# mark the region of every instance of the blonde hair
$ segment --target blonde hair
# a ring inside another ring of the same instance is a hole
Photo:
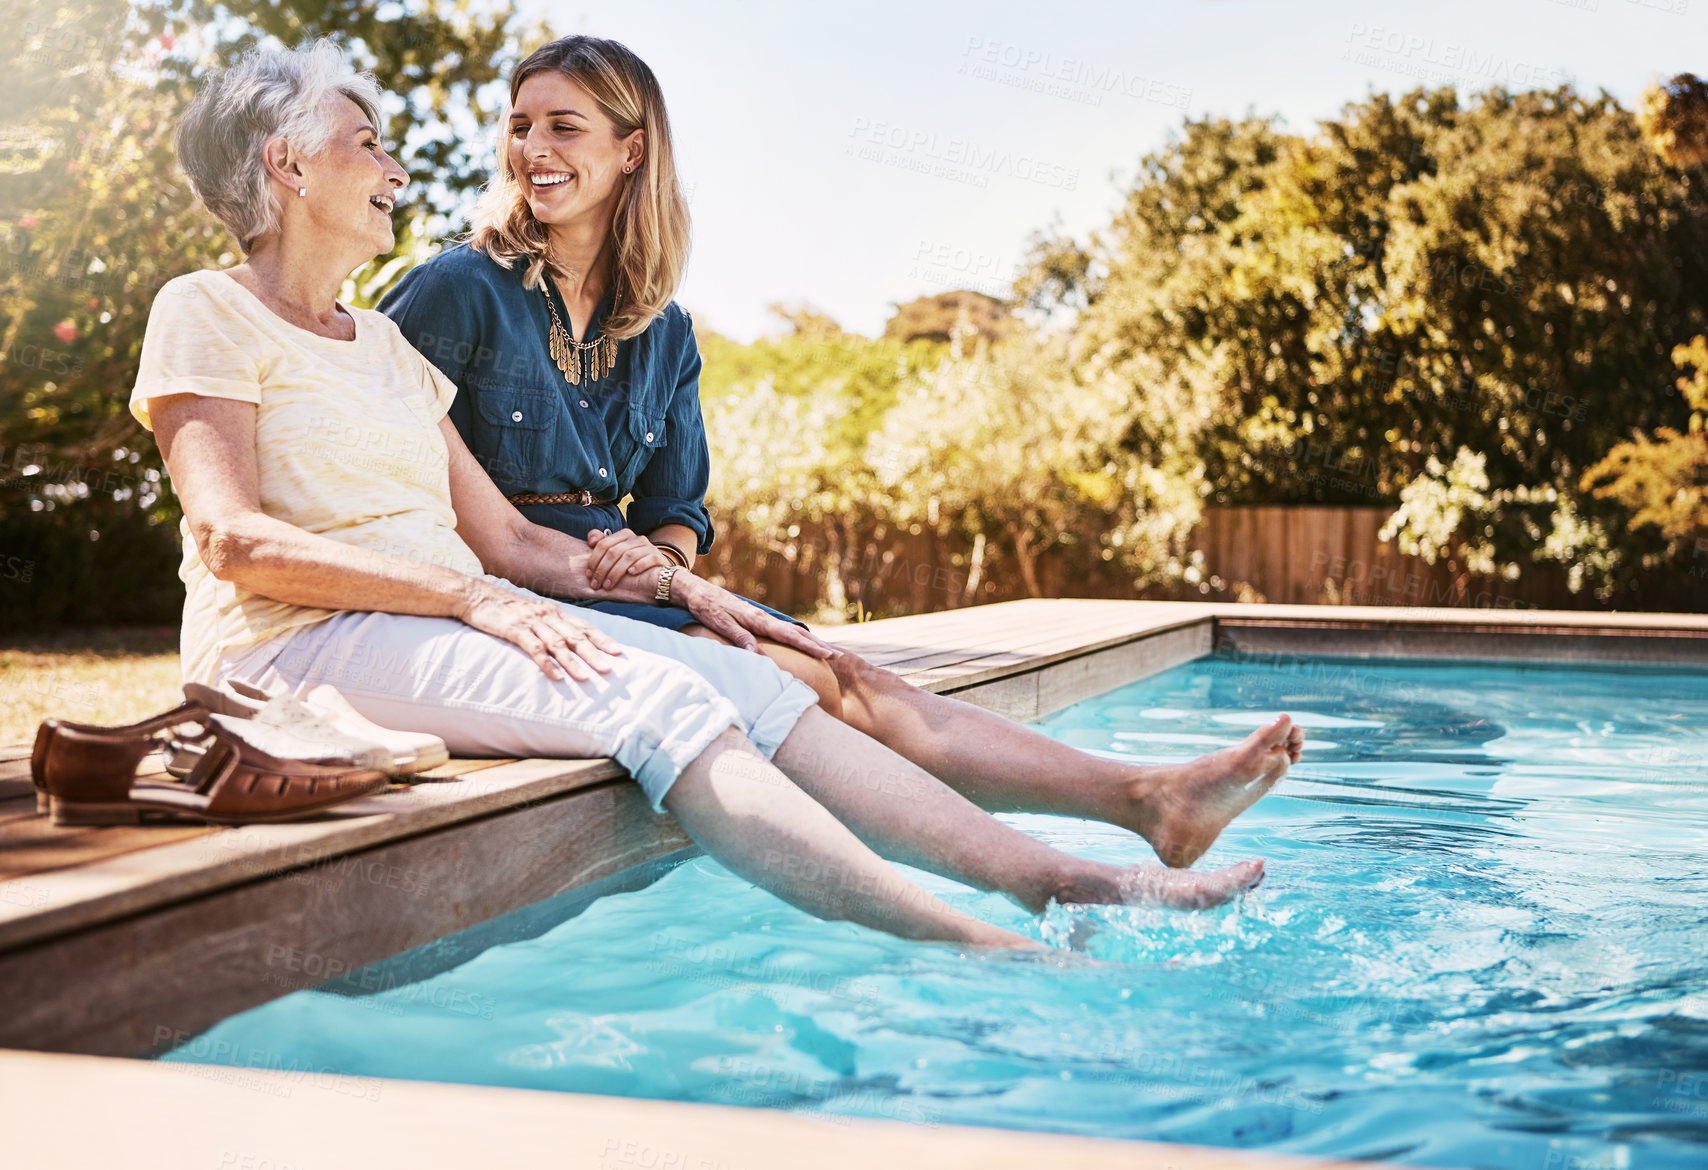
[[[621,340],[639,335],[671,303],[685,270],[690,240],[690,218],[676,170],[668,118],[660,88],[651,69],[626,47],[612,40],[577,35],[560,38],[536,50],[517,67],[510,81],[510,108],[524,82],[534,74],[554,69],[587,90],[621,139],[637,129],[644,130],[644,154],[634,173],[627,177],[613,223],[617,303],[603,331]],[[534,217],[510,161],[507,132],[501,130],[496,171],[472,212],[470,244],[507,269],[517,261],[525,262],[524,285],[539,288],[549,267],[556,277],[572,275],[548,258],[549,230]]]

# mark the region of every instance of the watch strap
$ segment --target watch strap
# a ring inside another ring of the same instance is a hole
[[[671,604],[672,582],[675,575],[679,570],[679,566],[672,565],[660,571],[654,601],[658,606],[667,606]]]

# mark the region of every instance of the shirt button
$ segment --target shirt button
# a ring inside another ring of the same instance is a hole
[[[601,478],[607,477],[607,470],[603,467],[598,468],[598,473]]]
[[[647,432],[645,437],[648,442],[651,442],[654,438],[654,432]]]
[[[586,400],[580,400],[579,405],[583,408],[588,408],[590,403]]]
[[[519,422],[523,421],[524,416],[521,411],[517,410],[512,412],[511,418],[513,422]]]

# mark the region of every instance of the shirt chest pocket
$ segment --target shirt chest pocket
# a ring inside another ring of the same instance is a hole
[[[470,380],[469,390],[474,406],[471,451],[506,495],[531,490],[534,482],[550,474],[562,403],[556,396],[542,389]]]
[[[661,449],[667,446],[667,419],[662,409],[655,410],[652,406],[631,402],[628,408],[626,422],[631,453],[620,475],[620,483],[630,487],[656,454],[662,457]]]

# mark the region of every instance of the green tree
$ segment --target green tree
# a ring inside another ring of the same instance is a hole
[[[925,340],[947,345],[956,339],[977,336],[993,342],[1007,337],[1017,325],[1008,305],[997,299],[972,290],[953,290],[943,293],[919,298],[900,304],[886,325],[883,336],[903,342]]]
[[[1308,135],[1287,135],[1266,119],[1189,121],[1171,145],[1146,159],[1119,215],[1076,254],[1059,239],[1040,240],[1037,270],[1018,285],[1037,304],[1077,294],[1073,375],[1083,385],[1114,378],[1131,396],[1124,450],[1149,462],[1196,455],[1209,501],[1217,503],[1404,503],[1391,530],[1409,547],[1507,574],[1543,558],[1568,562],[1580,585],[1634,596],[1644,577],[1629,571],[1650,538],[1626,531],[1615,505],[1582,489],[1579,477],[1634,427],[1652,429],[1677,412],[1665,388],[1667,340],[1699,332],[1708,317],[1708,216],[1699,176],[1664,167],[1645,146],[1635,117],[1605,95],[1589,100],[1568,89],[1512,94],[1497,89],[1464,102],[1452,90],[1422,90],[1355,103]],[[1490,481],[1477,506],[1461,490],[1451,532],[1425,513],[1454,468]]]
[[[1129,417],[1126,388],[1111,380],[1077,385],[1064,376],[1064,342],[1020,336],[1004,344],[949,358],[912,380],[867,443],[866,463],[876,478],[886,517],[899,526],[925,525],[976,550],[997,549],[1012,557],[1025,596],[1043,596],[1045,558],[1075,562],[1068,579],[1084,577],[1101,563],[1119,561],[1123,570],[1146,584],[1177,581],[1190,567],[1184,544],[1198,518],[1197,464],[1149,463],[1122,456],[1119,444]]]
[[[1676,384],[1690,410],[1686,432],[1661,426],[1650,439],[1639,432],[1632,440],[1617,445],[1584,475],[1584,486],[1599,497],[1614,499],[1631,511],[1631,523],[1637,527],[1655,527],[1666,542],[1666,559],[1676,561],[1689,543],[1693,556],[1708,547],[1708,477],[1708,337],[1700,336],[1674,350],[1673,359],[1681,369],[1694,369],[1693,375],[1678,377]]]
[[[398,212],[398,247],[361,272],[345,294],[358,304],[371,304],[412,259],[453,226],[489,167],[504,74],[523,48],[522,33],[509,6],[432,0],[374,6],[353,0],[277,5],[154,0],[134,6],[102,0],[62,3],[33,0],[0,53],[0,69],[28,84],[7,86],[0,140],[0,478],[0,548],[39,564],[33,591],[12,596],[0,621],[165,619],[177,609],[175,502],[164,483],[156,449],[129,415],[127,404],[150,303],[164,281],[187,271],[236,263],[240,250],[221,225],[197,206],[174,161],[171,135],[177,118],[205,74],[266,39],[289,45],[320,35],[334,38],[389,91],[386,134],[406,168],[419,177]],[[130,584],[120,591],[102,586],[120,575]]]
[[[1630,441],[1615,445],[1605,458],[1586,471],[1581,485],[1599,498],[1614,500],[1630,511],[1633,529],[1656,529],[1665,546],[1643,560],[1644,569],[1681,564],[1683,548],[1689,544],[1692,577],[1705,576],[1703,556],[1708,553],[1708,372],[1708,337],[1700,335],[1673,350],[1673,362],[1682,370],[1694,369],[1693,375],[1679,377],[1675,383],[1690,412],[1686,432],[1662,426],[1649,438],[1639,430]],[[1699,173],[1708,165],[1708,85],[1692,74],[1682,74],[1646,91],[1637,116],[1645,140],[1665,164]]]

